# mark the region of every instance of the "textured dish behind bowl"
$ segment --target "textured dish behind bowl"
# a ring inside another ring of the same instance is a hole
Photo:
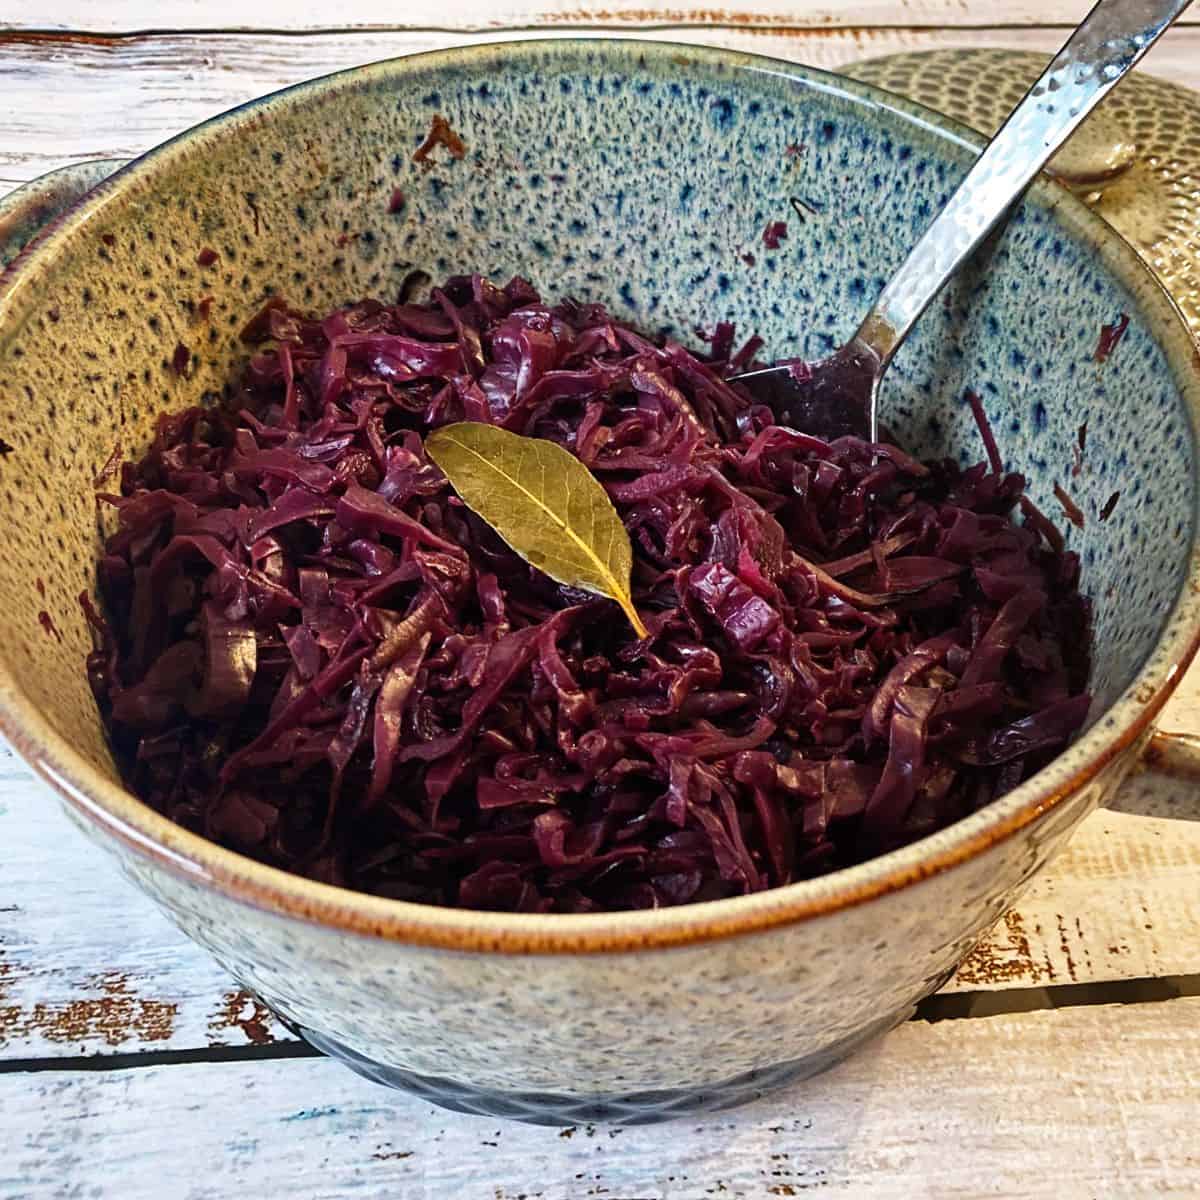
[[[524,273],[547,292],[603,300],[639,325],[688,331],[723,318],[762,332],[772,352],[814,355],[839,342],[970,160],[969,146],[914,109],[894,114],[867,88],[764,60],[627,43],[532,43],[452,52],[364,70],[260,102],[168,145],[112,182],[26,261],[0,298],[0,508],[8,536],[0,566],[1,700],[20,747],[41,758],[41,720],[110,779],[116,779],[81,665],[90,643],[75,598],[92,583],[97,540],[93,479],[118,444],[127,455],[145,445],[156,413],[220,394],[243,351],[236,332],[272,292],[317,311],[358,296],[393,292],[410,270]],[[131,809],[105,836],[140,882],[246,983],[324,1045],[384,1066],[390,1079],[484,1111],[510,1111],[494,1094],[536,1091],[533,1108],[567,1120],[650,1088],[665,1094],[629,1102],[641,1114],[715,1105],[817,1067],[898,1018],[935,985],[1132,760],[1109,717],[1113,760],[1087,788],[1057,764],[1039,778],[1072,795],[1038,823],[957,868],[874,901],[732,941],[703,943],[719,916],[696,910],[688,949],[584,957],[470,954],[347,935],[249,908],[207,884],[163,865],[210,854]],[[1086,530],[1069,530],[1096,604],[1094,714],[1103,714],[1153,650],[1188,566],[1195,502],[1183,332],[1125,247],[1102,238],[1079,207],[1040,187],[980,265],[957,281],[898,358],[885,389],[888,418],[911,449],[980,457],[963,388],[979,389],[1010,465],[1031,475],[1036,502],[1054,512],[1053,483],[1062,482],[1087,515]],[[965,854],[952,831],[861,869],[864,896],[925,874],[922,856]],[[468,145],[461,161],[436,148],[428,169],[411,161],[435,114],[445,114]],[[442,941],[475,949],[507,944],[482,915],[457,914]],[[369,934],[401,907],[345,901],[338,919]],[[63,776],[83,778],[56,747],[53,774],[80,807],[111,812],[113,797],[96,802]],[[1132,318],[1124,339],[1105,365],[1093,361],[1100,328],[1124,312]],[[219,863],[262,899],[267,874],[226,854]],[[648,912],[629,919],[627,944],[656,942]],[[782,911],[791,888],[724,911]],[[761,235],[769,220],[787,221],[789,237],[771,252]],[[1072,477],[1079,425],[1089,422],[1083,471]],[[321,890],[309,884],[291,911],[311,914]],[[156,861],[117,838],[170,846]],[[807,887],[813,912],[838,882]],[[1097,515],[1116,490],[1122,495],[1107,522]],[[747,1072],[766,1072],[727,1090],[716,1086]],[[965,822],[985,844],[987,816]],[[173,366],[180,344],[190,351],[183,376]]]

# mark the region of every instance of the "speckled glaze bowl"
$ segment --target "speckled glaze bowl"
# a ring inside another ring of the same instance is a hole
[[[815,355],[840,341],[967,165],[979,139],[931,112],[854,82],[757,57],[629,42],[535,42],[457,50],[364,68],[283,92],[189,131],[104,182],[18,256],[0,286],[0,718],[0,726],[77,820],[184,929],[313,1043],[368,1075],[460,1109],[548,1122],[649,1119],[726,1106],[816,1071],[903,1019],[939,983],[1134,761],[1197,642],[1196,437],[1200,363],[1178,314],[1129,247],[1056,185],[1036,186],[1002,238],[952,286],[899,356],[886,384],[887,417],[911,448],[980,457],[962,390],[979,389],[1010,465],[1031,475],[1036,500],[1054,512],[1053,483],[1066,483],[1088,522],[1067,532],[1096,605],[1095,701],[1090,729],[1058,761],[994,805],[934,836],[854,869],[758,895],[658,912],[576,916],[498,915],[436,909],[353,894],[265,868],[171,825],[121,788],[82,669],[89,639],[76,597],[92,587],[99,526],[92,481],[118,444],[127,455],[146,443],[156,413],[219,395],[244,352],[236,332],[274,291],[317,310],[365,295],[394,293],[408,271],[525,273],[547,293],[605,300],[640,325],[683,333],[728,318],[766,335],[769,351]],[[446,116],[468,145],[461,161],[437,148],[428,168],[412,160],[436,113]],[[1129,330],[1106,363],[1094,361],[1099,330],[1126,313]],[[781,249],[767,250],[761,232],[774,219],[789,224]],[[1082,471],[1073,476],[1078,428],[1089,424]],[[186,378],[170,366],[180,343],[192,354]]]

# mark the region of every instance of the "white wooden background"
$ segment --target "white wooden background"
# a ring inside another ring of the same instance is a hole
[[[1114,810],[1089,818],[1065,853],[913,1022],[822,1078],[718,1119],[650,1129],[544,1130],[445,1113],[363,1081],[302,1048],[185,939],[72,829],[21,763],[0,748],[0,1199],[70,1196],[206,1200],[237,1195],[545,1200],[795,1196],[807,1191],[902,1197],[1198,1195],[1200,1183],[1200,795],[1185,783],[1146,773],[1129,783]],[[826,67],[891,52],[962,45],[1054,50],[1089,0],[861,0],[851,8],[812,0],[711,0],[712,8],[650,0],[445,0],[436,11],[409,3],[197,0],[55,1],[0,0],[0,192],[69,161],[134,155],[181,128],[270,89],[339,68],[414,51],[501,37],[622,34],[735,47]],[[1200,9],[1149,55],[1146,70],[1200,89]],[[1163,723],[1200,732],[1200,676],[1192,675]]]

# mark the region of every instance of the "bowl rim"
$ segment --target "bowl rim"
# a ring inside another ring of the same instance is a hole
[[[1149,735],[1151,725],[1200,645],[1200,523],[1194,510],[1187,570],[1154,647],[1126,689],[1080,738],[1049,765],[1001,799],[932,835],[848,869],[758,893],[659,910],[582,914],[515,914],[446,908],[378,897],[322,883],[260,863],[179,827],[114,782],[73,748],[23,693],[6,664],[0,661],[0,729],[31,767],[65,799],[69,810],[156,867],[254,908],[336,931],[445,950],[510,954],[580,954],[629,952],[700,944],[818,918],[909,887],[977,856],[1029,826],[1085,786]],[[772,58],[714,47],[626,38],[528,38],[431,51],[339,71],[253,99],[180,133],[128,164],[40,234],[0,279],[0,348],[20,299],[54,268],[54,253],[115,196],[208,141],[238,134],[274,108],[421,72],[483,65],[499,57],[507,67],[553,57],[604,55],[619,63],[637,58],[664,69],[765,73],[895,114],[944,142],[976,151],[986,139],[957,122],[900,96],[837,74]],[[1190,417],[1193,475],[1200,460],[1200,351],[1172,299],[1126,240],[1062,187],[1044,178],[1029,193],[1077,238],[1092,246],[1102,267],[1128,291],[1155,332]]]

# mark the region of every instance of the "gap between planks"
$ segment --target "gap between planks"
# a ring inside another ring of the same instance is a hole
[[[997,992],[942,992],[920,1000],[910,1021],[928,1024],[949,1020],[982,1019],[1082,1007],[1153,1004],[1176,999],[1200,997],[1200,973],[1196,975],[1016,989]],[[55,1072],[136,1070],[203,1063],[238,1063],[326,1057],[301,1039],[285,1040],[290,1035],[282,1029],[266,1043],[239,1046],[213,1045],[188,1049],[95,1054],[81,1057],[0,1058],[0,1075]]]
[[[737,4],[711,0],[596,0],[456,0],[438,13],[439,25],[451,32],[540,29],[574,30],[581,27],[644,28],[658,26],[721,26],[741,28],[793,27],[835,29],[850,27],[947,29],[1007,25],[1017,27],[1052,25],[1072,28],[1086,15],[1090,0],[870,0],[847,6],[828,0],[738,0]],[[234,0],[124,0],[116,5],[106,0],[54,0],[31,8],[17,0],[1,0],[0,27],[58,30],[84,29],[107,33],[170,29],[317,32],[330,28],[330,9],[320,0],[259,0],[252,17]],[[403,21],[403,10],[390,0],[358,0],[351,10],[337,14],[348,18],[345,25],[363,31],[427,26],[427,20]]]
[[[562,21],[467,26],[399,23],[320,25],[308,27],[225,25],[152,25],[134,28],[0,24],[0,43],[22,40],[50,44],[78,41],[95,44],[172,36],[216,37],[225,36],[277,37],[344,36],[378,34],[454,36],[462,38],[480,36],[485,40],[572,38],[609,35],[636,37],[662,30],[699,30],[814,37],[907,33],[935,35],[953,30],[977,33],[1013,33],[1046,32],[1059,34],[1060,44],[1078,25],[1053,19],[1013,20],[932,24],[862,22],[860,13],[853,22],[806,23],[789,13],[774,19],[731,21],[732,14],[719,12],[720,20],[703,20],[703,10],[664,11],[660,20],[620,20],[621,13],[582,13]],[[1200,27],[1200,20],[1184,17],[1175,22],[1177,28]]]

